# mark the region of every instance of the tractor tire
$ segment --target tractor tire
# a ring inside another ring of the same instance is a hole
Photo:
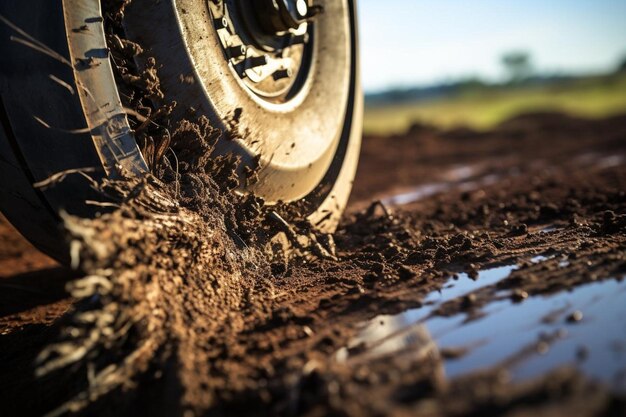
[[[304,0],[259,0],[252,2],[229,0],[184,0],[134,1],[124,9],[124,29],[127,39],[140,45],[144,52],[137,57],[137,66],[150,59],[158,64],[158,73],[165,98],[178,102],[172,117],[206,116],[213,126],[227,133],[218,143],[215,152],[237,154],[245,165],[260,165],[257,182],[242,190],[259,196],[270,202],[299,202],[306,208],[310,222],[323,231],[333,232],[347,203],[359,156],[363,105],[359,68],[355,0],[320,0],[315,6]],[[43,188],[34,186],[58,173],[86,172],[95,181],[125,173],[140,174],[148,169],[130,126],[114,75],[100,0],[2,0],[0,10],[0,210],[19,231],[39,249],[64,263],[70,258],[60,225],[60,212],[86,217],[98,216],[98,207],[88,203],[100,198],[85,175],[69,175],[53,186]]]

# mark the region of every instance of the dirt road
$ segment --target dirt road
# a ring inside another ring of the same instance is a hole
[[[88,415],[333,415],[528,415],[537,413],[563,415],[624,415],[626,411],[626,255],[626,116],[591,122],[556,114],[533,114],[510,120],[489,133],[461,130],[442,132],[428,126],[414,126],[406,135],[388,138],[366,137],[348,215],[334,237],[337,259],[302,260],[286,265],[274,262],[262,283],[245,281],[251,266],[243,268],[241,297],[221,304],[228,314],[216,313],[201,323],[187,322],[188,329],[171,342],[159,339],[150,356],[110,390],[73,403]],[[113,350],[126,351],[139,337],[132,333],[123,343],[98,351],[110,361],[90,357],[56,374],[34,379],[34,360],[44,347],[58,339],[63,316],[73,305],[63,286],[77,276],[30,248],[3,219],[0,225],[0,356],[3,366],[0,381],[2,415],[37,415],[56,409],[68,413],[72,408],[57,408],[92,384],[96,386],[107,365],[120,358]],[[180,299],[202,312],[203,307],[189,294]],[[211,281],[213,297],[220,293],[218,281]]]

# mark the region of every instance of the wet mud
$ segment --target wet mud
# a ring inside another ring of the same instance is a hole
[[[294,205],[267,205],[260,199],[235,192],[242,182],[255,179],[254,168],[241,177],[237,158],[211,155],[216,141],[228,139],[202,118],[173,119],[174,106],[161,91],[157,63],[138,45],[124,38],[122,21],[127,0],[105,2],[107,35],[115,74],[134,131],[152,173],[143,177],[104,182],[96,186],[107,204],[117,208],[94,220],[63,216],[66,234],[71,243],[72,269],[61,267],[32,248],[3,220],[0,224],[1,305],[0,330],[0,410],[3,415],[153,415],[157,416],[250,415],[523,415],[533,413],[569,415],[620,415],[626,411],[626,329],[623,325],[626,263],[626,117],[592,121],[548,113],[521,115],[489,132],[445,131],[416,124],[404,136],[365,138],[359,170],[346,216],[334,236],[316,233]]]
[[[2,315],[0,322],[1,390],[3,415],[77,414],[82,415],[468,415],[620,415],[626,411],[626,328],[623,323],[626,292],[626,117],[589,121],[556,114],[532,114],[512,119],[490,132],[444,131],[417,125],[401,137],[366,137],[349,210],[333,238],[312,235],[293,219],[291,211],[264,207],[260,201],[228,198],[233,187],[214,172],[228,172],[224,160],[199,173],[190,165],[174,183],[146,178],[101,187],[122,208],[94,222],[68,218],[65,224],[76,248],[75,257],[82,274],[60,267],[31,247],[3,220],[0,250]],[[271,236],[285,230],[281,218],[307,241],[291,259],[284,258]],[[207,138],[197,146],[211,147],[211,131],[194,124],[180,127],[178,138]]]

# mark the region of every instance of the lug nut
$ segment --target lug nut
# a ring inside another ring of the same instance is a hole
[[[232,46],[228,48],[228,54],[230,58],[238,58],[245,55],[246,53],[246,48],[243,44],[238,46]]]
[[[214,24],[217,29],[221,29],[229,27],[228,26],[228,21],[226,17],[221,17],[223,18],[215,19],[214,20]]]
[[[275,81],[282,79],[292,77],[293,73],[290,67],[286,69],[280,69],[274,72],[272,75]]]
[[[246,63],[248,68],[255,68],[261,66],[267,65],[269,60],[267,55],[261,55],[263,56],[258,56],[247,58]]]

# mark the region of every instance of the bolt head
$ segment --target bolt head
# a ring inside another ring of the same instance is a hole
[[[253,68],[261,66],[267,65],[269,61],[269,59],[267,55],[263,55],[261,56],[251,57],[247,59],[247,63],[249,68]]]
[[[275,81],[286,78],[290,78],[293,74],[293,72],[291,68],[287,68],[285,69],[280,69],[276,71],[273,73],[273,77]]]

